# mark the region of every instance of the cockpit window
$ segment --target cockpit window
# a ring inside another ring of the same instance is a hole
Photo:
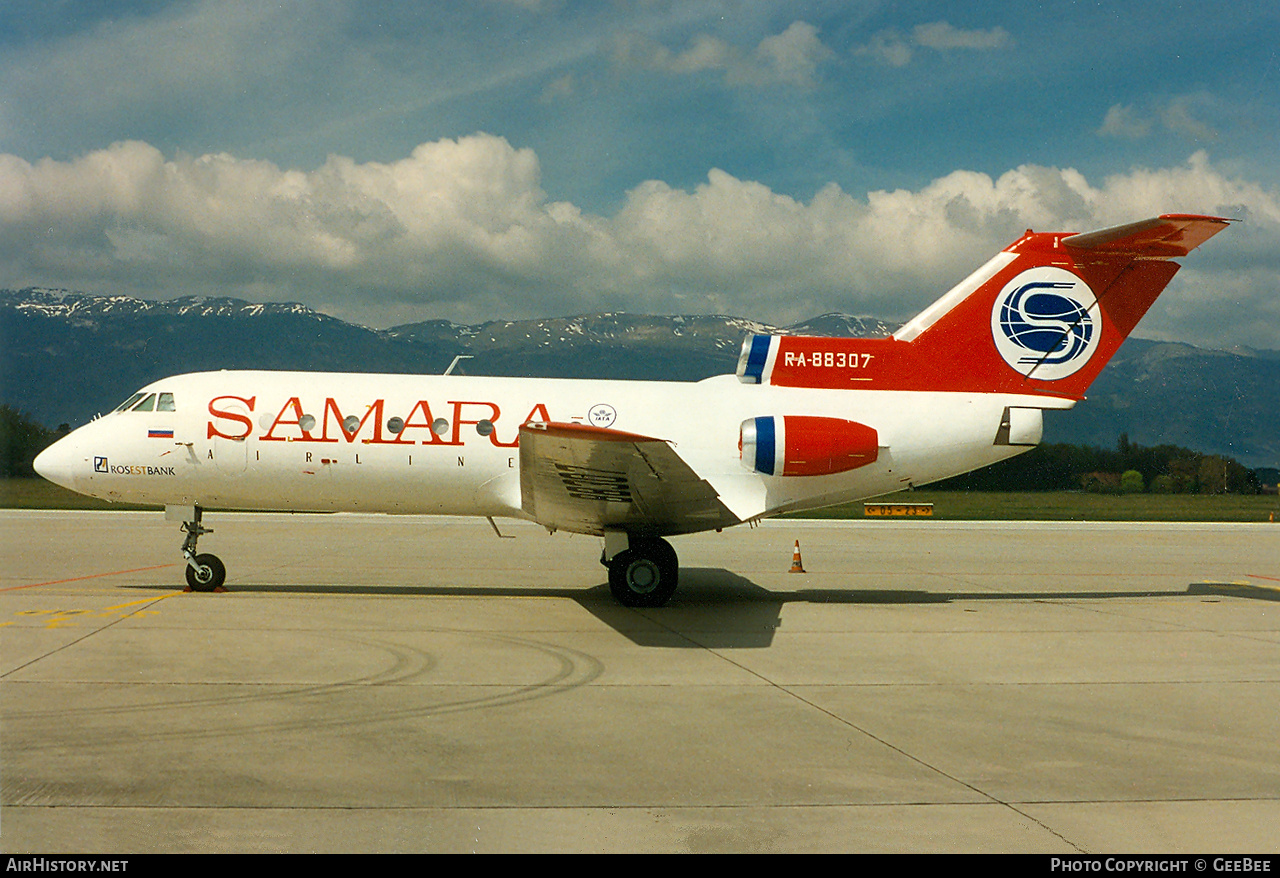
[[[139,412],[171,412],[176,411],[174,394],[170,392],[150,393],[140,391],[135,393],[113,411],[120,412],[128,410]]]
[[[145,395],[141,392],[136,392],[114,410],[117,412],[123,411],[128,409]]]

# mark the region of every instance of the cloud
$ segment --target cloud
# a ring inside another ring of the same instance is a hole
[[[834,55],[818,38],[818,29],[807,23],[798,21],[791,24],[783,33],[764,38],[753,52],[751,63],[746,66],[744,72],[748,77],[755,77],[762,81],[775,81],[800,86],[809,86],[815,81],[818,65]]]
[[[943,20],[933,23],[918,25],[912,31],[913,40],[919,46],[939,50],[963,49],[970,50],[982,50],[999,48],[1012,44],[1012,40],[1007,31],[999,26],[988,30],[976,29],[966,30],[956,28]]]
[[[779,84],[807,87],[815,83],[819,65],[835,55],[818,38],[818,28],[803,21],[795,21],[782,33],[766,37],[752,50],[745,51],[718,38],[704,34],[695,36],[684,51],[674,52],[655,40],[638,33],[621,34],[614,41],[614,64],[620,67],[651,70],[673,75],[687,75],[710,71],[722,73],[726,83],[733,85],[756,85]]]
[[[6,81],[5,96],[21,106],[24,117],[38,117],[33,110],[53,106],[91,118],[153,111],[156,94],[167,95],[176,104],[219,105],[222,100],[210,92],[256,93],[304,63],[308,74],[322,75],[325,69],[313,59],[330,55],[349,14],[339,5],[330,4],[326,15],[300,16],[294,8],[216,0],[199,0],[193,3],[173,4],[151,15],[129,14],[108,17],[56,40],[31,42],[6,51],[0,63]],[[187,109],[175,104],[168,111],[177,116]]]
[[[1116,104],[1110,107],[1098,132],[1102,136],[1130,139],[1139,139],[1148,135],[1152,127],[1152,121],[1138,114],[1132,106]]]
[[[1215,102],[1210,96],[1202,92],[1189,94],[1178,95],[1155,102],[1154,106],[1145,111],[1136,109],[1131,105],[1116,104],[1109,108],[1102,124],[1096,132],[1101,136],[1136,140],[1147,137],[1158,128],[1194,143],[1210,143],[1218,140],[1219,135],[1211,126],[1197,118],[1197,114],[1213,111]]]
[[[872,36],[867,43],[854,49],[855,54],[870,57],[888,66],[905,67],[913,58],[917,47],[942,52],[957,50],[988,50],[1002,48],[1013,45],[1012,37],[1000,26],[988,30],[978,29],[965,30],[956,28],[944,20],[915,26],[908,36],[895,29],[884,30]]]
[[[1181,95],[1168,101],[1159,110],[1160,120],[1166,129],[1188,140],[1198,142],[1211,142],[1219,139],[1216,131],[1193,116],[1194,110],[1205,102],[1204,95]]]
[[[576,82],[573,74],[566,74],[553,80],[545,86],[539,98],[540,103],[552,103],[572,97],[576,90]]]
[[[913,49],[900,32],[890,30],[874,34],[867,44],[854,49],[855,54],[871,57],[881,63],[894,67],[904,67],[913,59]]]
[[[350,313],[405,301],[446,306],[467,287],[483,301],[486,290],[507,293],[512,278],[549,286],[557,279],[557,261],[547,248],[571,254],[577,223],[574,210],[548,203],[538,187],[539,165],[531,150],[516,150],[500,138],[481,135],[421,145],[408,158],[385,164],[334,156],[314,171],[305,172],[223,154],[165,159],[154,146],[125,142],[69,162],[43,161],[31,164],[12,156],[0,156],[0,280],[10,286],[24,281],[97,288],[120,285],[148,294],[213,291],[342,303]]]
[[[613,216],[598,216],[545,196],[537,155],[489,134],[421,144],[403,159],[383,164],[333,156],[312,171],[222,154],[166,157],[149,144],[128,141],[66,162],[0,155],[0,286],[46,285],[149,296],[191,293],[302,301],[346,318],[381,326],[438,316],[467,322],[617,309],[643,313],[730,313],[766,320],[796,320],[829,310],[908,318],[1026,229],[1083,231],[1169,212],[1211,213],[1246,220],[1189,258],[1175,311],[1154,310],[1143,329],[1182,340],[1280,349],[1280,331],[1274,318],[1280,269],[1280,192],[1221,171],[1200,151],[1179,167],[1134,170],[1093,183],[1074,169],[1024,165],[997,176],[958,169],[918,189],[882,190],[855,196],[830,183],[806,202],[716,169],[691,190],[653,180],[634,187]]]

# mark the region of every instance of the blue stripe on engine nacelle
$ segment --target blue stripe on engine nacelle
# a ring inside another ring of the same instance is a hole
[[[756,432],[756,446],[755,469],[759,472],[771,475],[775,475],[775,426],[773,417],[759,417],[754,419]]]

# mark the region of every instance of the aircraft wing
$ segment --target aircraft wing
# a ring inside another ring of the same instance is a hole
[[[522,504],[524,511],[545,527],[599,535],[607,529],[625,530],[632,534],[656,536],[686,533],[730,526],[741,522],[720,499],[716,490],[684,461],[669,442],[651,437],[575,423],[530,423],[521,426],[519,443]]]

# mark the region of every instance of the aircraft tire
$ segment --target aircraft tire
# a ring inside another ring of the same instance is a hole
[[[676,589],[678,577],[678,562],[675,552],[665,540],[655,539],[634,540],[631,548],[616,555],[609,564],[609,579],[611,593],[620,604],[631,607],[660,607],[667,603]]]
[[[189,564],[186,568],[186,581],[192,591],[201,592],[213,592],[224,584],[226,576],[226,571],[223,562],[215,555],[206,553],[195,555],[195,561],[202,569],[199,574]]]
[[[678,559],[675,551],[668,541],[661,538],[654,537],[650,538],[638,538],[632,541],[632,548],[644,555],[651,558],[662,567],[670,571],[673,581],[678,571]]]

